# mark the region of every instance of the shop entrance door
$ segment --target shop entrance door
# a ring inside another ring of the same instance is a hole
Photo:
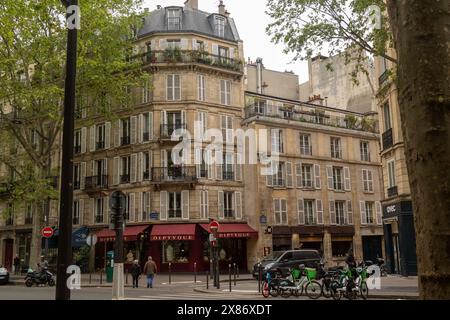
[[[377,257],[382,257],[382,237],[380,236],[363,236],[362,238],[363,250],[363,257],[364,261],[370,260],[374,263],[378,262],[377,261]]]
[[[13,250],[14,240],[12,239],[6,239],[5,238],[3,248],[4,246],[4,256],[3,263],[4,261],[4,266],[10,271],[12,270],[13,254]]]

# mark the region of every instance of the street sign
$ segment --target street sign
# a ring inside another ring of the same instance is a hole
[[[209,228],[210,232],[214,233],[215,231],[216,233],[220,225],[216,220],[214,220],[209,223]]]
[[[46,238],[48,238],[52,237],[54,233],[54,229],[50,227],[44,227],[41,232],[42,236]]]
[[[88,246],[95,246],[95,245],[97,242],[97,236],[94,234],[89,235],[86,239],[86,242]]]
[[[215,238],[214,234],[210,233],[212,234],[209,234],[209,241],[211,242],[216,241],[216,236]]]

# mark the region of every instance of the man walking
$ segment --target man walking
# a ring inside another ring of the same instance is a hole
[[[147,261],[144,267],[144,274],[146,274],[147,278],[147,288],[152,288],[153,284],[154,275],[157,273],[157,267],[155,262],[153,261],[151,256],[149,256]]]
[[[133,288],[138,288],[139,277],[140,277],[141,272],[141,268],[138,260],[134,260],[133,267],[132,265],[131,272],[133,280]]]
[[[16,255],[13,261],[14,267],[14,274],[16,275],[20,274],[20,259],[18,255],[16,253]]]

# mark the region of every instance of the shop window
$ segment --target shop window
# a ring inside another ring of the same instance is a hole
[[[163,241],[163,263],[189,263],[189,244],[185,241]]]
[[[335,257],[345,257],[352,246],[352,241],[332,241],[332,256]]]

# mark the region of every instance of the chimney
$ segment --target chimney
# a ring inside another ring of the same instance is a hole
[[[228,17],[230,17],[230,13],[227,11],[225,11],[225,15]]]
[[[193,9],[198,10],[198,0],[187,0],[184,2],[185,8],[189,8]]]
[[[225,15],[225,5],[224,5],[222,0],[221,0],[219,6],[218,5],[219,10],[218,13],[222,15]]]

